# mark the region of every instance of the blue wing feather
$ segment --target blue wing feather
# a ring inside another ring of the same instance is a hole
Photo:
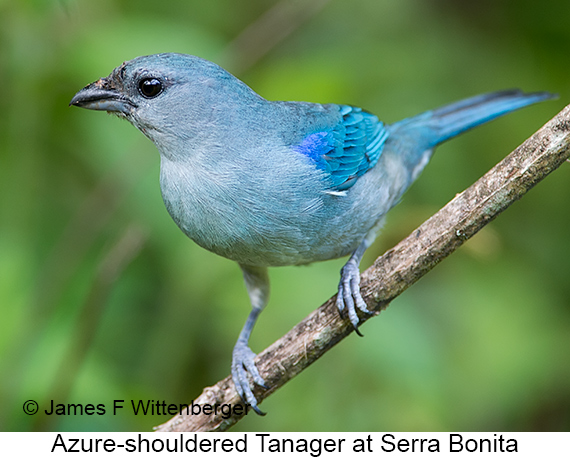
[[[374,115],[355,107],[347,105],[338,105],[342,120],[331,130],[312,133],[305,137],[296,149],[314,161],[317,167],[329,175],[331,182],[331,188],[336,191],[343,191],[354,185],[357,179],[375,166],[381,155],[388,133],[383,123]]]

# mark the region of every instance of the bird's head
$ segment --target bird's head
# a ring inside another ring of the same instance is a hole
[[[162,152],[183,141],[196,142],[235,128],[235,123],[247,121],[247,116],[255,111],[256,106],[266,102],[242,82],[212,62],[190,55],[168,53],[140,57],[126,62],[114,69],[110,75],[100,79],[80,90],[71,100],[70,105],[96,110],[103,110],[127,119],[153,141]]]

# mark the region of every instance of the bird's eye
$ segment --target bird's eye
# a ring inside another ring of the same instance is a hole
[[[157,96],[161,93],[163,89],[163,85],[161,81],[155,78],[144,78],[139,83],[139,90],[142,95],[146,98],[153,98]]]

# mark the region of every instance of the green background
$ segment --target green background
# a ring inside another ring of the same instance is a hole
[[[154,146],[128,123],[103,114],[67,107],[70,99],[79,88],[107,74],[121,62],[143,54],[172,51],[198,55],[222,64],[266,98],[358,104],[388,123],[478,93],[515,87],[556,92],[561,98],[519,111],[441,146],[427,169],[389,216],[384,230],[363,261],[364,268],[473,182],[564,107],[570,101],[570,3],[566,1],[338,0],[322,1],[150,0],[0,1],[0,286],[0,430],[145,431],[165,421],[165,416],[111,415],[113,399],[191,402],[203,389],[229,374],[231,350],[250,307],[237,265],[198,248],[179,231],[163,207],[158,184],[159,158]],[[286,431],[463,431],[570,430],[570,239],[570,166],[564,165],[395,301],[385,313],[363,326],[364,339],[352,335],[262,404],[267,417],[247,416],[233,430]],[[305,267],[272,269],[272,298],[250,341],[255,352],[261,351],[334,293],[343,259]],[[21,405],[31,398],[46,409],[50,401],[106,405],[106,416],[25,416]]]

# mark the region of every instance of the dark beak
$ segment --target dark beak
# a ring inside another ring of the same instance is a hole
[[[85,87],[75,94],[69,105],[72,105],[93,110],[101,110],[109,112],[113,112],[126,114],[130,114],[133,109],[138,106],[119,92],[110,78],[102,78],[97,81]]]

